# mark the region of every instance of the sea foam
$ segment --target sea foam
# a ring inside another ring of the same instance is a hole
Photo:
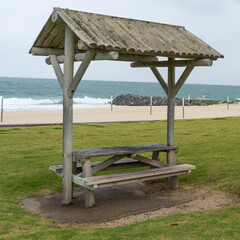
[[[62,109],[62,103],[63,103],[61,98],[49,99],[44,99],[22,98],[4,98],[4,111],[17,111],[38,110],[58,110]],[[85,96],[84,98],[74,98],[73,101],[73,105],[74,109],[85,108],[93,108],[104,107],[109,103],[110,99],[94,98],[89,97]]]

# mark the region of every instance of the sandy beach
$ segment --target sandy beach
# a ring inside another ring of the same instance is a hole
[[[130,121],[140,121],[163,120],[167,120],[167,106],[154,106],[152,111],[152,115],[150,115],[150,107],[117,107],[113,106],[113,111],[111,111],[110,107],[103,108],[77,109],[74,110],[74,115],[73,119],[74,123],[99,122],[107,122]],[[183,117],[183,108],[180,106],[176,106],[175,111],[175,119],[189,119],[210,118],[240,116],[240,104],[230,104],[227,110],[227,105],[223,104],[206,106],[184,106],[184,118]],[[3,122],[0,122],[0,126],[8,125],[37,124],[62,124],[62,110],[48,110],[46,111],[30,111],[8,112],[4,112],[3,118]]]

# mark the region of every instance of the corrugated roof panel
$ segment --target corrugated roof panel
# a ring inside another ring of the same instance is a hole
[[[224,56],[218,52],[203,41],[185,29],[184,27],[137,20],[103,15],[76,11],[66,9],[56,8],[54,11],[62,18],[63,22],[53,23],[50,18],[45,25],[34,44],[33,47],[60,48],[64,48],[64,24],[67,24],[77,36],[76,41],[79,39],[85,43],[89,47],[95,50],[115,50],[124,53],[131,53],[161,56],[184,57],[198,58],[199,57],[217,59]]]

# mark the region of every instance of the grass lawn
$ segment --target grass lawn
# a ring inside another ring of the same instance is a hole
[[[175,215],[122,227],[109,228],[105,229],[101,228],[61,227],[51,220],[42,220],[39,216],[29,213],[21,208],[18,203],[24,198],[43,195],[47,188],[52,192],[61,191],[61,179],[48,170],[48,166],[61,164],[62,148],[62,126],[45,126],[43,127],[0,128],[0,164],[1,168],[0,177],[0,239],[113,239],[165,239],[240,239],[240,205],[209,211]],[[175,145],[179,146],[179,151],[177,155],[177,162],[196,165],[197,169],[189,175],[179,177],[180,184],[197,188],[206,187],[225,191],[240,196],[240,117],[224,118],[193,120],[180,120],[175,122]],[[152,122],[121,123],[103,124],[90,124],[74,125],[73,149],[85,148],[158,143],[166,144],[166,121],[156,121]]]

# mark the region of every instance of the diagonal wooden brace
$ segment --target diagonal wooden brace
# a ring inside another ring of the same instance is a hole
[[[50,55],[50,61],[52,65],[56,75],[61,88],[63,91],[63,82],[64,76],[61,68],[57,59],[57,56],[53,55]]]
[[[92,168],[92,174],[93,174],[106,168],[114,163],[119,160],[123,158],[129,156],[127,155],[118,155],[114,156],[100,163]]]
[[[150,68],[154,74],[158,81],[162,87],[166,94],[167,96],[168,94],[168,87],[166,83],[160,73],[157,69],[156,67],[150,67]]]
[[[79,84],[82,79],[82,78],[88,67],[95,54],[95,53],[91,51],[87,51],[85,56],[77,72],[76,73],[74,78],[68,89],[68,97],[71,98],[72,98]]]
[[[159,168],[164,166],[165,165],[157,161],[150,158],[144,157],[140,155],[135,154],[131,154],[131,158],[135,160],[137,160],[144,163],[148,164],[152,166],[157,167]]]
[[[190,66],[192,67],[186,67],[184,71],[175,85],[174,85],[172,93],[170,97],[173,98],[175,97],[184,83],[194,68],[194,66]]]

